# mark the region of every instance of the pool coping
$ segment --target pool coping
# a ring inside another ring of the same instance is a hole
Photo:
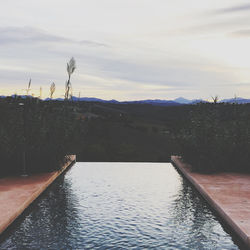
[[[17,177],[6,177],[0,179],[0,235],[30,206],[51,184],[55,181],[57,177],[61,175],[70,165],[76,161],[76,155],[68,155],[68,161],[64,164],[60,170],[52,172],[39,174],[35,174],[30,176],[24,177],[19,176]]]
[[[171,161],[175,166],[188,180],[202,196],[210,205],[217,213],[220,218],[230,227],[231,231],[235,233],[238,238],[248,247],[250,248],[250,218],[249,213],[246,219],[248,226],[247,230],[241,226],[241,220],[236,218],[233,213],[230,214],[231,210],[227,208],[234,209],[231,207],[235,202],[232,197],[231,203],[226,204],[222,202],[225,195],[216,193],[219,187],[217,182],[209,183],[209,181],[214,180],[210,178],[216,179],[217,177],[222,178],[228,178],[231,182],[232,178],[238,178],[239,182],[243,177],[249,178],[250,181],[250,175],[237,174],[233,173],[227,173],[208,175],[195,173],[191,171],[191,166],[183,162],[180,156],[171,156]],[[247,199],[248,203],[250,203],[250,199],[248,196]],[[231,187],[227,187],[227,191],[230,191],[230,188]],[[244,196],[241,200],[246,198]],[[248,193],[249,196],[249,190]]]

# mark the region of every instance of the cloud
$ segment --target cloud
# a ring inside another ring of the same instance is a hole
[[[250,29],[246,29],[244,30],[239,30],[229,33],[228,35],[232,37],[239,38],[245,38],[250,37]]]
[[[81,44],[89,46],[100,47],[111,47],[106,44],[93,41],[87,40],[82,40],[80,41],[79,42],[80,46]]]
[[[234,82],[232,83],[227,83],[226,85],[229,87],[249,87],[250,86],[250,82]]]
[[[41,30],[36,28],[30,27],[0,27],[0,31],[1,35],[0,40],[0,44],[9,44],[18,43],[23,42],[21,43],[46,42],[68,42],[69,40],[58,36],[52,35]]]
[[[217,14],[226,13],[243,12],[250,11],[250,4],[245,4],[243,5],[239,5],[226,8],[222,8],[215,11],[214,10],[215,15],[217,12]]]
[[[246,30],[249,26],[250,17],[243,16],[241,17],[231,17],[230,15],[230,18],[226,18],[222,20],[208,19],[204,19],[205,22],[197,25],[193,25],[188,27],[182,28],[171,33],[171,34],[176,35],[187,36],[198,35],[202,35],[206,34],[206,35],[218,33],[219,34],[225,33],[232,32],[232,30]]]
[[[63,43],[76,44],[88,46],[93,47],[101,47],[99,46],[109,47],[109,46],[103,43],[95,42],[97,41],[86,40],[78,41],[60,36],[54,35],[47,32],[41,29],[28,26],[20,27],[10,26],[12,27],[0,27],[0,45],[11,44],[30,43],[34,44],[35,43]]]
[[[188,23],[184,25],[178,29],[171,31],[170,35],[189,36],[197,35],[199,36],[215,34],[223,34],[232,33],[231,36],[235,35],[236,36],[245,36],[247,28],[249,30],[250,14],[249,16],[250,8],[250,4],[243,4],[229,7],[219,8],[202,11],[196,13],[195,17],[200,22],[195,22],[190,25]],[[239,34],[233,34],[234,30],[240,30]]]

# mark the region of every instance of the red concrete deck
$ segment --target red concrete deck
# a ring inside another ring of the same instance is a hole
[[[0,234],[29,206],[58,176],[76,159],[74,154],[70,156],[70,161],[65,164],[61,170],[49,173],[39,174],[26,177],[12,177],[4,178],[0,179]]]
[[[221,217],[231,228],[243,241],[250,249],[250,175],[233,173],[207,174],[206,175],[192,172],[190,170],[190,166],[182,162],[181,158],[177,156],[172,156],[171,159],[174,164],[195,187],[200,193],[208,202],[218,213]]]

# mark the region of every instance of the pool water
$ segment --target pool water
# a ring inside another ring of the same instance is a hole
[[[22,217],[20,222],[16,223],[0,243],[0,249],[128,249],[234,249],[238,249],[231,237],[223,228],[205,203],[179,174],[170,163],[82,163],[78,162],[54,183],[45,192]]]

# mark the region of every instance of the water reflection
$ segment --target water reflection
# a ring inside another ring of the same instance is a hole
[[[61,176],[42,196],[38,201],[33,204],[28,214],[26,213],[21,223],[9,233],[12,234],[3,240],[0,249],[57,249],[63,238],[63,247],[67,248],[71,246],[71,238],[69,228],[77,224],[79,220],[76,206],[77,202],[76,196],[72,190],[72,185],[70,180],[65,180],[64,176]]]
[[[173,208],[170,209],[172,213],[173,222],[176,226],[176,232],[174,238],[176,240],[181,239],[183,245],[188,245],[190,248],[195,249],[238,249],[236,246],[229,246],[233,243],[230,237],[225,237],[225,233],[222,227],[217,220],[211,211],[205,203],[191,187],[187,181],[182,179],[182,188],[179,192],[174,204]]]
[[[140,248],[171,249],[237,249],[230,237],[223,229],[206,205],[199,198],[170,164],[154,163],[77,163],[64,177],[60,177],[46,192],[40,200],[33,205],[32,210],[24,216],[23,220],[0,244],[0,249],[100,249],[115,249],[119,247],[123,249]]]

